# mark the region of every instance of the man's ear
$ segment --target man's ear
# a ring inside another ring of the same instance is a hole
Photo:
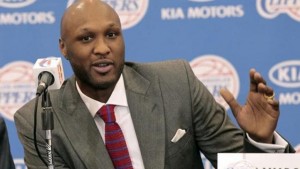
[[[68,60],[67,52],[66,45],[63,39],[61,37],[59,40],[59,47],[62,55]]]

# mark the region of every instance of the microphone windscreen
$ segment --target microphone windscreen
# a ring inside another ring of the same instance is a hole
[[[35,80],[36,87],[38,86],[39,82],[39,77],[41,73],[46,71],[51,73],[53,75],[54,79],[54,83],[48,87],[48,90],[55,89],[59,89],[61,86],[64,80],[64,72],[62,64],[62,61],[60,57],[49,57],[45,58],[38,58],[33,67],[34,80]]]

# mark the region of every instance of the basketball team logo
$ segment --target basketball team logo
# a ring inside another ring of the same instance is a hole
[[[17,61],[6,64],[3,68],[0,69],[0,114],[9,120],[13,121],[13,116],[16,111],[22,106],[34,97],[35,97],[35,86],[32,69],[33,65],[32,63],[23,61]]]
[[[239,91],[240,85],[239,78],[237,72],[230,62],[219,56],[213,55],[203,55],[205,56],[200,56],[191,61],[190,64],[194,72],[197,77],[208,89],[212,94],[218,103],[219,103],[227,109],[230,108],[222,97],[219,92],[221,88],[226,88],[232,93],[235,98],[237,98]]]
[[[300,0],[257,0],[256,2],[256,6],[259,14],[263,17],[267,19],[273,19],[280,15],[281,14],[286,14],[296,21],[300,22]]]
[[[31,5],[32,4],[37,0],[0,0],[0,7],[11,8],[20,8]]]
[[[122,29],[127,29],[132,27],[139,23],[143,18],[148,8],[148,0],[102,0],[105,2],[115,9],[119,16],[121,21],[122,27]]]
[[[122,29],[127,29],[132,27],[139,23],[143,18],[147,11],[148,7],[148,0],[101,0],[103,1],[110,5],[118,14],[120,18],[122,27]],[[71,4],[75,2],[75,0],[68,0],[67,7],[71,5]]]

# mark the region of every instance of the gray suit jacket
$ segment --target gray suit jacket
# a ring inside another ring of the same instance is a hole
[[[244,145],[244,141],[243,132],[238,129],[231,122],[223,108],[215,102],[214,98],[201,82],[196,78],[191,69],[188,62],[178,60],[165,62],[144,64],[130,63],[126,63],[123,73],[127,97],[130,111],[139,143],[144,164],[146,169],[202,169],[203,167],[199,153],[200,150],[212,163],[216,168],[217,162],[217,153],[222,152],[238,152],[243,151]],[[81,99],[76,89],[74,76],[72,78],[65,81],[61,89],[52,91],[50,93],[54,113],[53,148],[54,162],[57,169],[63,168],[82,169],[114,169],[105,147],[104,143],[98,131],[95,123],[87,108]],[[19,136],[25,151],[25,162],[29,168],[46,168],[38,157],[33,144],[33,119],[34,101],[31,101],[15,113],[15,121]],[[44,132],[41,128],[40,114],[41,110],[39,105],[38,114],[38,118],[37,135],[41,152],[45,156],[46,154],[44,146]],[[180,127],[188,132],[176,143],[170,141]]]
[[[4,120],[1,116],[0,119],[0,169],[15,169],[15,167],[12,155],[11,154],[9,141],[8,134],[5,121]]]

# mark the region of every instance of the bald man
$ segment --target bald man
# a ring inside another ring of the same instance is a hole
[[[59,44],[62,55],[69,61],[75,75],[66,80],[60,89],[49,91],[54,114],[53,147],[53,160],[56,168],[63,169],[67,168],[76,169],[112,169],[116,168],[129,169],[203,169],[200,152],[204,154],[215,168],[217,164],[217,153],[226,152],[291,152],[295,151],[275,131],[279,115],[279,103],[272,97],[273,91],[265,82],[259,73],[254,70],[250,70],[250,91],[245,106],[240,106],[228,90],[222,90],[222,95],[229,104],[237,120],[244,132],[236,127],[228,117],[223,107],[216,102],[208,90],[195,76],[188,62],[181,60],[177,60],[145,64],[129,62],[125,62],[125,47],[120,20],[116,12],[107,4],[98,0],[87,0],[76,2],[67,9],[61,21],[61,36]],[[47,168],[38,156],[34,146],[33,133],[33,113],[35,103],[34,99],[15,112],[15,122],[20,139],[24,147],[26,165],[30,168]],[[46,159],[44,132],[39,122],[37,128],[37,140],[42,157]],[[112,124],[120,126],[121,136],[118,140],[111,140],[106,137],[114,133],[105,129]],[[113,143],[122,142],[122,149],[115,149],[110,147]],[[116,122],[107,123],[107,118],[102,118],[105,113],[112,120],[115,115]],[[124,153],[117,159],[111,150]],[[273,149],[268,149],[263,145],[267,145]],[[42,107],[37,107],[39,113]],[[106,108],[103,114],[102,107]]]

